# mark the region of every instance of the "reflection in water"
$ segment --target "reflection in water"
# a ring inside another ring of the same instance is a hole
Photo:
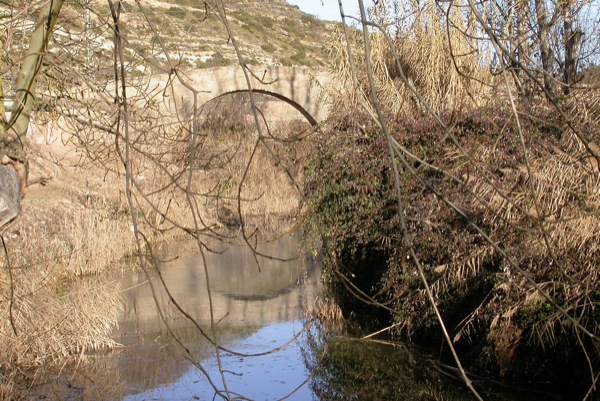
[[[467,389],[453,365],[447,365],[435,359],[428,359],[414,348],[408,348],[401,344],[372,340],[362,340],[341,335],[333,336],[321,325],[315,324],[305,337],[303,356],[307,366],[314,374],[311,379],[310,386],[314,397],[321,401],[355,400],[366,401],[392,400],[397,401],[472,401],[476,398]],[[472,376],[473,384],[486,401],[565,401],[559,396],[549,392],[548,386],[518,385],[496,382]]]
[[[97,360],[96,365],[105,371],[117,371],[119,379],[112,383],[123,390],[110,398],[127,397],[126,400],[173,399],[213,399],[214,392],[200,370],[190,362],[189,357],[199,361],[219,388],[223,389],[214,354],[214,348],[195,326],[177,310],[160,283],[156,272],[151,272],[151,280],[157,293],[156,302],[144,273],[134,273],[122,279],[124,308],[115,334],[116,340],[125,346]],[[260,271],[250,250],[244,247],[231,247],[221,254],[206,254],[206,262],[210,283],[214,316],[218,340],[221,345],[236,352],[259,353],[271,350],[282,345],[302,329],[303,311],[312,304],[318,293],[319,271],[298,258],[298,242],[293,238],[286,238],[277,242],[259,246],[259,251],[275,258],[259,258]],[[302,363],[298,345],[296,341],[282,351],[262,357],[243,358],[222,352],[221,356],[229,391],[259,400],[282,397],[302,383],[309,376]],[[193,256],[178,259],[161,267],[160,271],[173,298],[197,323],[205,333],[211,333],[209,300],[202,257]],[[307,385],[289,399],[308,400],[312,397]],[[157,311],[157,303],[167,321],[170,332]],[[173,333],[185,346],[185,350],[174,342]]]
[[[412,350],[353,339],[329,332],[318,323],[283,350],[258,357],[242,357],[224,352],[220,354],[227,385],[233,399],[277,400],[296,390],[288,399],[297,401],[320,400],[456,400],[464,401],[474,399],[460,380],[448,380],[448,375],[455,375],[451,368],[424,358]],[[190,362],[189,357],[199,361],[217,387],[223,389],[214,349],[195,327],[176,310],[163,290],[157,289],[157,302],[166,317],[171,333],[160,318],[145,274],[131,274],[122,281],[124,307],[115,339],[126,346],[98,358],[86,371],[95,383],[86,383],[84,400],[219,400],[203,373]],[[297,242],[290,238],[261,247],[261,252],[292,261],[283,262],[272,259],[261,259],[260,273],[251,252],[241,247],[233,247],[224,253],[207,255],[207,266],[211,284],[218,339],[222,346],[240,353],[262,353],[279,347],[301,331],[304,309],[311,307],[319,292],[319,270],[297,259]],[[160,269],[173,297],[198,323],[206,333],[210,333],[209,305],[202,258],[188,257],[166,264]],[[493,401],[536,400],[555,400],[551,395],[516,392],[475,381],[487,399]],[[159,288],[156,272],[152,272],[152,282]],[[184,344],[185,349],[175,343],[173,334]],[[301,386],[310,377],[309,384]]]
[[[317,399],[324,401],[351,400],[371,401],[388,400],[406,401],[445,400],[470,401],[475,398],[457,381],[451,384],[420,355],[405,348],[399,344],[392,345],[373,341],[367,341],[343,336],[333,337],[315,327],[307,338],[307,346],[304,352],[307,364],[310,368],[315,370],[315,374],[311,381],[310,386]],[[327,351],[323,354],[326,343]]]
[[[210,253],[205,256],[213,298],[213,313],[220,326],[263,325],[274,322],[295,320],[302,317],[302,310],[315,295],[315,273],[313,269],[311,278],[305,266],[298,258],[298,244],[292,237],[258,247],[260,252],[288,262],[275,259],[259,258],[260,266],[257,266],[252,252],[245,247],[231,247],[221,254]],[[177,303],[203,327],[210,325],[210,314],[209,301],[202,258],[198,256],[192,256],[179,259],[162,267],[161,272],[169,291]],[[156,310],[156,305],[149,285],[137,285],[146,281],[146,276],[142,273],[124,278],[123,288],[132,288],[124,293],[124,311],[117,337],[135,333],[164,333],[164,327]],[[176,309],[166,294],[155,274],[153,282],[158,289],[158,302],[161,309],[168,318],[171,328],[186,327],[189,323]],[[312,285],[302,291],[298,285],[305,282]]]
[[[251,400],[278,400],[293,392],[288,399],[302,401],[312,399],[312,393],[307,385],[302,385],[308,374],[302,362],[302,355],[297,341],[276,353],[262,356],[246,358],[229,354],[222,355],[222,362],[227,380],[227,385],[233,400],[241,394]],[[196,367],[191,367],[173,383],[127,397],[126,401],[159,400],[180,400],[189,399],[212,400],[215,392],[201,372]],[[302,324],[298,322],[284,322],[269,325],[262,328],[248,338],[237,340],[229,345],[234,347],[236,351],[253,353],[272,349],[282,344],[282,339],[291,338],[302,328]],[[201,362],[211,377],[216,378],[218,374],[218,367],[216,357],[211,357]]]

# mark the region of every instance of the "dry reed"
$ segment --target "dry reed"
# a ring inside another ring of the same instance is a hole
[[[119,200],[119,195],[108,182],[98,183],[115,177],[89,165],[85,171],[99,174],[81,177],[77,169],[68,166],[76,159],[68,148],[48,146],[42,150],[32,147],[29,151],[33,175],[54,170],[54,176],[44,188],[34,187],[29,188],[23,201],[21,214],[18,220],[4,229],[2,235],[6,247],[2,249],[3,256],[0,263],[0,286],[3,295],[0,304],[3,318],[0,322],[0,373],[2,377],[2,399],[19,396],[14,384],[27,385],[23,378],[31,375],[35,379],[37,369],[44,366],[58,366],[89,351],[115,347],[111,335],[119,308],[119,297],[116,286],[102,277],[124,257],[133,253],[133,237],[129,227],[129,216]],[[49,160],[61,160],[62,166],[56,165]]]
[[[585,149],[574,135],[566,134],[562,139],[561,149],[546,142],[542,145],[532,137],[527,137],[533,142],[529,157],[531,175],[519,164],[512,167],[486,171],[489,176],[470,173],[467,186],[469,199],[464,207],[484,225],[492,238],[501,239],[504,250],[554,299],[564,308],[571,311],[582,323],[596,332],[597,328],[590,320],[592,315],[591,289],[598,286],[597,262],[600,256],[597,234],[600,223],[600,183],[598,173],[585,157]],[[432,273],[431,288],[438,302],[443,305],[446,294],[468,290],[478,278],[485,277],[485,270],[501,268],[494,276],[492,289],[455,329],[454,342],[471,341],[474,333],[487,333],[487,340],[493,349],[500,375],[509,374],[517,357],[517,349],[524,344],[534,345],[542,350],[555,349],[560,337],[575,330],[563,315],[546,300],[534,286],[527,284],[518,271],[514,271],[507,263],[498,264],[499,254],[488,244],[474,244],[466,248],[457,245],[449,263],[429,267]],[[502,157],[502,151],[489,147],[489,143],[483,140],[481,144],[468,143],[469,150],[477,159],[480,168],[492,164]],[[403,321],[400,326],[408,333],[418,326],[420,317],[412,316]],[[458,176],[465,163],[458,160],[452,170]],[[424,303],[424,294],[417,294],[410,304]],[[465,239],[472,238],[470,233],[462,233]]]
[[[393,113],[409,115],[415,111],[424,111],[424,106],[409,87],[409,84],[435,112],[451,110],[457,111],[484,106],[490,102],[492,93],[486,88],[495,80],[483,66],[488,62],[486,52],[478,52],[478,41],[465,36],[474,29],[473,22],[452,6],[446,15],[433,0],[424,4],[417,2],[403,2],[391,17],[382,11],[374,17],[381,23],[379,30],[374,29],[370,35],[371,57],[376,91],[384,109]],[[365,101],[368,88],[362,84],[367,82],[365,66],[361,59],[364,49],[360,32],[352,31],[350,39],[356,68],[351,72],[345,41],[339,33],[340,41],[330,48],[334,62],[335,74],[347,93],[341,97],[336,97],[339,109],[351,108],[359,101]],[[353,72],[360,85],[352,81]]]

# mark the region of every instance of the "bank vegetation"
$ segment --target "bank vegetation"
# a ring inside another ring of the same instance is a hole
[[[175,8],[167,19],[159,17],[166,3],[154,8],[120,2],[79,2],[54,9],[60,2],[25,2],[2,3],[2,101],[10,99],[7,119],[1,106],[0,153],[27,168],[29,178],[17,218],[1,228],[0,299],[0,400],[20,399],[32,394],[53,394],[60,399],[71,397],[93,379],[86,374],[86,360],[96,352],[107,352],[119,345],[111,337],[120,309],[121,290],[114,281],[119,272],[157,269],[175,245],[179,254],[209,252],[216,242],[223,246],[245,240],[254,244],[289,231],[300,222],[303,209],[300,196],[290,174],[300,177],[309,150],[312,131],[307,123],[260,121],[265,137],[258,141],[249,96],[232,96],[204,107],[194,106],[190,114],[167,113],[160,105],[149,81],[151,73],[167,73],[192,68],[189,63],[199,52],[215,53],[213,48],[198,49],[176,61],[168,59],[176,51],[181,25],[165,39],[166,25],[183,11],[187,24],[200,13],[209,19],[202,27],[219,36],[215,27],[222,27],[216,3],[205,9]],[[41,52],[28,53],[34,42],[32,27],[46,27],[54,11],[56,30],[42,34]],[[325,35],[325,24],[307,16],[288,25],[304,35],[307,26]],[[38,58],[31,72],[36,79],[19,88],[19,76],[25,69],[23,59]],[[236,4],[236,21],[249,20],[264,4],[250,11]],[[306,57],[319,51],[313,41],[293,46]],[[278,58],[294,56],[284,43],[275,40]],[[300,14],[296,9],[278,3],[278,12],[287,17]]]
[[[415,342],[441,354],[457,367],[456,376],[461,377],[477,398],[485,398],[485,387],[473,386],[466,372],[508,380],[550,381],[576,399],[590,399],[595,394],[600,362],[598,347],[600,192],[599,148],[600,96],[597,72],[597,37],[580,43],[582,32],[598,32],[586,4],[519,1],[505,4],[386,2],[371,10],[363,31],[340,31],[340,42],[332,48],[336,70],[348,93],[336,104],[336,113],[324,128],[308,174],[307,188],[317,222],[308,230],[316,233],[327,253],[325,275],[332,296],[346,318],[363,329],[394,339]]]

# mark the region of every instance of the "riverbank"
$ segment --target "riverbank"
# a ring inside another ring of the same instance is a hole
[[[34,136],[27,145],[30,169],[28,186],[23,199],[19,216],[1,231],[4,244],[0,282],[3,294],[1,330],[0,381],[2,399],[17,399],[32,386],[37,386],[45,371],[76,363],[79,354],[89,350],[112,349],[116,345],[111,337],[120,304],[118,291],[107,277],[107,273],[119,269],[127,268],[124,258],[135,253],[135,243],[130,228],[130,215],[118,189],[119,179],[118,175],[84,158],[76,152],[74,146],[57,141],[47,142],[44,137]]]
[[[322,242],[330,252],[324,268],[330,292],[342,309],[345,318],[373,331],[383,329],[384,334],[438,350],[443,343],[443,354],[453,363],[448,347],[454,347],[468,372],[508,380],[529,380],[559,383],[575,397],[583,398],[600,363],[595,344],[597,334],[596,295],[600,286],[597,273],[600,251],[596,237],[600,221],[600,197],[597,166],[578,139],[550,108],[541,108],[522,118],[518,127],[510,109],[495,107],[440,116],[452,130],[446,131],[432,117],[420,116],[414,119],[386,116],[386,123],[393,137],[402,203],[399,210],[394,169],[387,140],[369,116],[357,112],[340,114],[324,134],[307,183],[322,232]],[[589,140],[597,140],[597,128],[582,121],[576,128]],[[451,341],[446,343],[441,330],[442,321]],[[432,300],[440,313],[441,322],[432,307]]]
[[[2,399],[18,398],[20,393],[39,383],[42,371],[59,371],[67,366],[76,366],[87,351],[110,350],[116,346],[111,336],[120,306],[120,295],[111,281],[114,271],[139,270],[133,216],[145,260],[150,265],[162,257],[173,257],[172,251],[164,250],[177,244],[177,256],[199,253],[199,248],[222,242],[238,242],[243,221],[246,236],[251,243],[280,235],[296,226],[302,217],[301,200],[286,175],[301,168],[297,163],[305,150],[300,146],[273,145],[279,159],[275,160],[264,150],[253,151],[247,128],[238,126],[237,131],[218,133],[203,143],[202,154],[212,164],[198,168],[190,186],[185,186],[185,179],[175,169],[187,167],[175,163],[153,166],[139,166],[130,181],[132,188],[132,205],[127,200],[125,175],[121,164],[110,148],[89,149],[76,138],[65,135],[62,139],[34,136],[27,145],[30,169],[30,185],[25,192],[19,217],[2,230],[6,252],[0,277],[0,285],[3,293],[1,334],[0,381]],[[237,192],[245,170],[246,174],[242,192]],[[254,155],[250,169],[245,169],[252,151]],[[172,153],[185,151],[167,148],[171,142],[163,146]],[[157,147],[149,150],[156,153],[163,151]],[[141,155],[134,163],[144,163]]]

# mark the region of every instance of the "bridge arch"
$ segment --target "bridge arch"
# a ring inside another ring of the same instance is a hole
[[[318,69],[298,67],[282,67],[252,66],[249,74],[252,91],[278,99],[292,106],[297,110],[314,126],[319,124],[328,117],[329,109],[324,88],[331,80],[330,74],[324,69]],[[246,76],[242,67],[237,65],[233,66],[194,70],[185,74],[186,83],[177,82],[173,83],[173,91],[180,108],[186,106],[187,110],[193,103],[193,92],[189,87],[195,88],[197,104],[199,108],[211,101],[227,94],[249,92]]]
[[[282,101],[293,107],[295,109],[302,114],[303,117],[314,127],[318,126],[319,122],[301,105],[281,94],[276,93],[260,89],[253,89],[252,91],[253,93],[265,95]],[[209,100],[199,107],[201,108],[208,103],[217,100],[226,96],[241,93],[245,94],[251,91],[247,89],[245,90],[237,90],[221,94],[214,98]]]

